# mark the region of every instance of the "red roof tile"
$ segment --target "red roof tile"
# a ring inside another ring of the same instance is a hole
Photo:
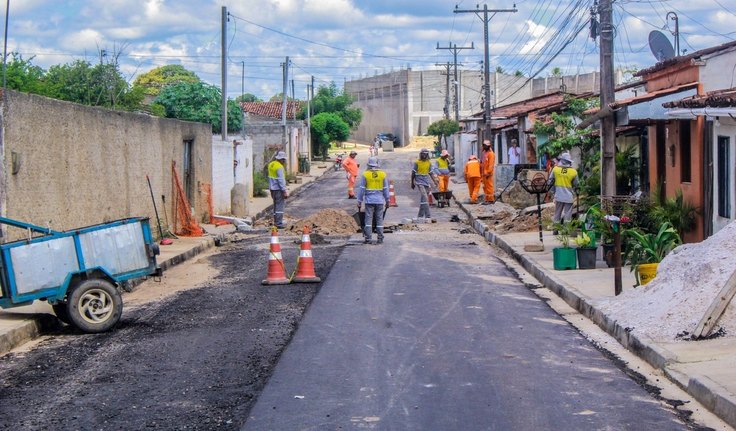
[[[281,119],[282,111],[282,101],[276,101],[274,102],[241,102],[241,109],[245,112],[260,116],[278,119]],[[294,118],[294,116],[301,108],[301,103],[298,101],[287,101],[287,107],[286,114],[287,118]]]
[[[665,103],[662,105],[667,108],[723,108],[736,107],[736,88],[730,88],[732,89],[727,89],[709,92],[704,95],[697,95]]]

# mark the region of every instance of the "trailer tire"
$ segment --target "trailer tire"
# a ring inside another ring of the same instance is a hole
[[[68,316],[72,324],[84,332],[91,333],[105,332],[117,324],[122,314],[123,305],[120,293],[114,285],[105,279],[91,279],[83,281],[73,288],[68,296],[67,305]]]
[[[65,302],[59,302],[52,305],[53,310],[57,318],[62,322],[66,324],[71,324],[68,312],[68,304]]]

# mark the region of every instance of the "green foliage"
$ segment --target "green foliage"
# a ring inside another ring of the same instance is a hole
[[[637,229],[626,229],[625,236],[629,239],[624,256],[624,262],[631,265],[631,271],[636,271],[638,281],[638,269],[641,264],[658,263],[676,247],[682,243],[679,235],[673,226],[669,222],[665,222],[660,227],[657,233],[644,233]]]
[[[434,122],[428,126],[428,135],[436,136],[438,140],[437,147],[441,146],[442,138],[447,137],[452,135],[460,130],[459,123],[453,120],[447,119],[443,119]]]
[[[575,238],[575,242],[578,247],[583,248],[595,248],[595,241],[594,237],[592,237],[586,232],[580,232]]]
[[[517,70],[514,72],[514,76],[517,77],[523,77],[524,75],[524,74],[521,70]]]
[[[339,90],[333,81],[329,86],[320,86],[310,105],[311,113],[313,117],[321,113],[335,113],[348,125],[349,129],[356,129],[362,120],[362,110],[350,107],[354,100],[347,94]],[[299,114],[299,118],[305,119],[307,106],[304,106]]]
[[[311,118],[311,132],[314,154],[320,154],[326,157],[330,147],[330,143],[334,141],[342,142],[348,139],[350,133],[350,129],[347,123],[336,113],[322,112]]]
[[[630,145],[623,150],[615,153],[616,180],[617,194],[624,195],[630,194],[633,188],[634,180],[639,173],[640,166],[638,158],[636,156],[636,146]]]
[[[502,74],[504,73],[504,69],[500,66],[497,66],[495,70],[496,73]]]
[[[250,93],[246,93],[237,97],[236,96],[235,101],[239,103],[242,102],[262,102],[262,100],[256,96]]]
[[[560,77],[562,76],[562,72],[560,68],[558,67],[554,67],[551,72],[551,76],[556,77]]]
[[[268,195],[267,192],[269,188],[269,184],[268,179],[264,174],[258,171],[254,171],[253,176],[253,190],[254,196],[260,197],[264,197]]]
[[[200,78],[193,72],[186,69],[180,65],[168,65],[159,67],[137,76],[133,85],[134,88],[138,87],[142,88],[145,95],[154,96],[158,96],[164,87],[180,83],[195,83],[200,81]]]
[[[195,121],[210,124],[215,132],[220,131],[222,123],[221,114],[221,92],[219,88],[200,81],[192,83],[184,82],[164,87],[154,103],[161,105],[165,108],[166,117],[189,121]],[[242,126],[242,114],[239,106],[234,100],[228,100],[228,132],[238,132]]]
[[[695,227],[697,213],[699,209],[684,199],[682,190],[678,188],[674,198],[666,198],[663,200],[656,199],[655,203],[651,211],[651,215],[659,224],[667,223],[671,224],[678,233],[681,236]],[[655,189],[654,196],[656,197],[661,196],[660,191],[662,186],[658,185]]]
[[[23,92],[38,94],[44,94],[45,81],[43,81],[45,72],[43,68],[32,64],[33,56],[27,60],[23,59],[22,55],[18,53],[10,53],[12,59],[6,63],[6,76],[7,88]]]
[[[571,220],[571,221],[563,223],[564,222],[557,222],[553,223],[552,227],[555,232],[556,230],[555,238],[561,243],[563,248],[569,248],[572,237],[574,233],[578,230],[579,226],[579,222],[575,220]]]

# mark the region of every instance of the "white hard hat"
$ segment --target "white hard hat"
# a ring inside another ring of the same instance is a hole
[[[280,151],[275,155],[274,159],[279,160],[286,160],[286,154],[284,151]]]
[[[560,160],[565,161],[569,163],[572,163],[572,159],[570,154],[568,153],[570,152],[563,152],[559,157]]]
[[[369,157],[367,164],[368,167],[379,167],[380,165],[377,157]]]

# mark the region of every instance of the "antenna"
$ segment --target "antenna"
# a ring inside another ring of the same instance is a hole
[[[676,55],[674,49],[668,38],[660,31],[655,30],[650,32],[648,40],[649,42],[650,49],[658,62],[664,61],[672,58]]]

